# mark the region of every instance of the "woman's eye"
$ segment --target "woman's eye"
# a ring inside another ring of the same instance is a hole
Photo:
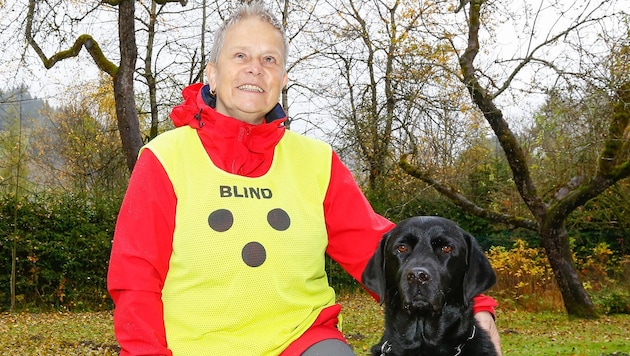
[[[453,249],[452,246],[444,245],[446,246],[442,246],[441,251],[446,254],[447,254],[451,253]]]
[[[408,252],[409,249],[408,246],[404,245],[400,245],[396,247],[396,251],[400,253],[404,253]]]

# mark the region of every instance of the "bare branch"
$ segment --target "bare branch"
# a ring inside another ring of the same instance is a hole
[[[406,155],[403,155],[399,162],[400,167],[408,174],[423,181],[435,189],[454,203],[466,211],[476,216],[493,221],[505,223],[513,226],[527,229],[533,231],[538,231],[539,226],[535,221],[487,210],[477,205],[469,200],[463,195],[456,190],[445,185],[438,181],[422,170],[417,167],[411,165],[408,160]]]
[[[153,0],[156,4],[163,5],[167,4],[168,3],[179,3],[183,6],[187,5],[188,0]],[[116,6],[120,5],[121,1],[122,0],[101,0],[102,3],[107,4],[114,6]]]
[[[25,33],[27,42],[31,46],[43,63],[46,69],[52,68],[56,63],[65,59],[78,56],[82,47],[85,47],[88,52],[91,56],[99,69],[114,77],[118,71],[118,67],[106,58],[97,42],[89,35],[85,34],[78,37],[71,48],[61,51],[48,58],[34,38],[32,31],[32,27],[35,9],[35,0],[30,0],[29,3],[26,28]]]
[[[547,207],[538,196],[535,185],[533,184],[525,156],[516,137],[505,120],[502,111],[492,102],[493,97],[482,87],[475,75],[476,70],[473,64],[479,50],[480,11],[483,0],[471,0],[470,4],[469,35],[467,48],[460,58],[460,64],[463,76],[463,81],[471,95],[472,99],[479,108],[495,133],[503,149],[513,174],[514,181],[519,193],[530,210],[536,216],[543,216]]]
[[[540,50],[555,42],[561,38],[566,36],[577,28],[581,27],[590,22],[597,22],[607,17],[606,15],[598,18],[589,18],[583,21],[577,21],[576,23],[536,46],[514,69],[500,88],[493,94],[488,97],[492,100],[502,94],[505,90],[509,89],[510,86],[515,77],[519,74],[521,70],[531,62],[536,60],[535,54]],[[591,13],[591,14],[596,11],[599,7],[594,8]],[[540,62],[544,62],[544,60],[537,60]]]

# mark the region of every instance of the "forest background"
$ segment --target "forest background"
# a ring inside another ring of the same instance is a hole
[[[570,316],[591,318],[610,313],[630,313],[630,264],[628,238],[630,227],[630,128],[630,29],[626,1],[586,1],[578,4],[555,1],[276,1],[268,2],[281,16],[290,38],[289,83],[280,100],[289,114],[288,128],[329,142],[352,170],[376,211],[395,221],[414,215],[440,215],[453,219],[476,236],[486,250],[500,278],[491,292],[504,306],[534,310],[565,310]],[[201,80],[214,29],[239,1],[114,0],[98,2],[61,0],[0,2],[1,48],[0,143],[0,310],[109,310],[112,306],[105,289],[107,264],[116,216],[139,146],[171,127],[167,114],[179,101],[182,87]],[[354,289],[357,285],[331,261],[328,265],[331,283],[340,288]]]

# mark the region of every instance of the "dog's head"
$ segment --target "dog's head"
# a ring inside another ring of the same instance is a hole
[[[369,289],[379,295],[381,302],[394,303],[400,302],[405,309],[440,312],[445,302],[468,306],[474,296],[483,292],[495,284],[496,276],[489,262],[475,238],[450,220],[444,218],[424,216],[410,218],[401,222],[383,237],[377,250],[369,262],[362,276],[362,282]],[[399,301],[387,300],[399,298]]]

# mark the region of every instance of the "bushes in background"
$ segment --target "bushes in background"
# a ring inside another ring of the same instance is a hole
[[[106,290],[106,277],[114,226],[120,203],[120,196],[89,198],[85,196],[61,193],[33,195],[18,202],[11,196],[0,196],[0,311],[9,309],[10,303],[11,251],[15,242],[17,254],[17,310],[44,310],[57,309],[80,310],[100,310],[112,308],[111,302]],[[562,309],[563,303],[544,251],[535,245],[535,240],[519,232],[503,230],[474,218],[466,217],[442,203],[440,214],[454,219],[468,230],[478,230],[474,234],[486,245],[493,245],[486,251],[498,276],[498,284],[488,293],[500,300],[501,306],[531,310]],[[587,246],[581,244],[574,248],[578,271],[593,301],[601,313],[630,313],[630,258],[605,242]],[[336,289],[354,290],[362,287],[333,261],[327,258],[327,272],[330,283]],[[437,208],[429,202],[418,201],[415,209]],[[432,210],[422,210],[422,214],[431,214]]]
[[[90,310],[107,309],[112,306],[106,291],[106,275],[115,221],[120,201],[113,197],[96,200],[81,196],[59,193],[35,195],[17,202],[12,196],[0,197],[0,264],[1,268],[0,281],[0,310],[7,310],[10,305],[11,250],[15,244],[17,254],[16,267],[16,309],[44,309],[63,308],[71,310]]]
[[[519,307],[532,311],[548,309],[557,309],[563,306],[562,298],[554,278],[552,269],[544,252],[541,248],[532,248],[523,240],[517,240],[512,248],[494,247],[487,251],[487,255],[497,275],[497,283],[491,290],[490,294],[499,298],[505,306]]]
[[[530,311],[551,310],[559,310],[563,308],[563,301],[550,266],[542,248],[532,248],[524,241],[519,239],[510,250],[503,247],[493,247],[486,253],[497,275],[497,283],[489,293],[501,300],[503,307],[513,307]],[[616,256],[606,243],[600,243],[582,257],[575,256],[577,270],[581,273],[580,277],[599,312],[603,314],[623,313],[630,314],[630,279],[630,260],[627,255],[623,258]]]

